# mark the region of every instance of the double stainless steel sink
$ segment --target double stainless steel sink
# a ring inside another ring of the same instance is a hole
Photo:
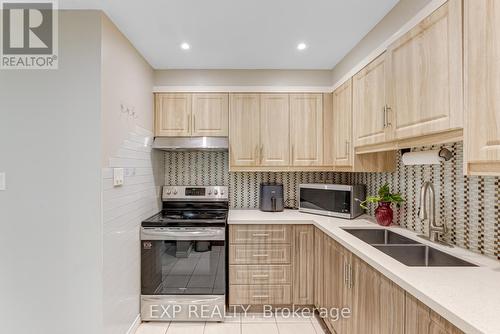
[[[439,267],[477,267],[473,264],[434,248],[386,229],[367,229],[343,228],[343,230],[349,233],[400,262],[408,266]]]

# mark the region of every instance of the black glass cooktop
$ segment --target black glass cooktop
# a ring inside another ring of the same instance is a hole
[[[227,215],[227,210],[209,210],[205,211],[201,210],[163,210],[163,211],[141,222],[143,227],[182,226],[225,226]]]

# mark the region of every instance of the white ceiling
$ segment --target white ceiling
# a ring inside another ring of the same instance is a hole
[[[399,0],[195,0],[59,0],[59,7],[65,9],[102,9],[145,57],[154,68],[161,69],[331,69],[382,19]],[[296,49],[298,42],[305,42],[308,46],[306,50],[301,52]],[[179,45],[183,42],[188,42],[192,48],[188,51],[182,51]]]

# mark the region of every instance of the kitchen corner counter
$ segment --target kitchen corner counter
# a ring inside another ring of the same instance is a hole
[[[477,265],[479,267],[409,267],[388,256],[366,243],[346,232],[341,228],[383,228],[375,223],[371,217],[365,216],[352,220],[301,213],[296,210],[287,210],[275,213],[261,211],[254,209],[233,209],[229,211],[228,224],[312,224],[328,235],[350,251],[424,303],[436,312],[466,333],[477,333],[500,334],[500,262],[482,255],[478,254],[456,247],[452,248],[432,243],[417,237],[417,233],[397,226],[391,226],[389,229],[406,236]]]

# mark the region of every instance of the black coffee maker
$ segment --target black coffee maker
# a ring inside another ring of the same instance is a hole
[[[272,212],[279,212],[284,210],[284,203],[283,184],[277,183],[260,183],[260,203],[259,207],[261,211]]]

